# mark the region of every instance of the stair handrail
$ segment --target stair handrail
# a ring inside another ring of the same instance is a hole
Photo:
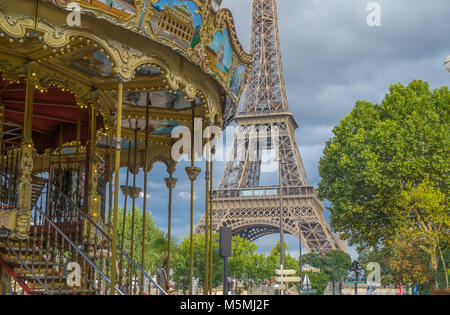
[[[100,232],[105,239],[112,243],[112,239],[104,230],[98,223],[93,220],[80,209],[78,207],[73,200],[66,195],[59,187],[49,181],[48,183],[53,187],[67,200],[71,203],[76,212],[82,216]],[[168,293],[163,289],[161,287],[142,267],[138,264],[118,245],[116,247],[120,254],[126,258],[131,264],[139,270],[144,277],[148,280],[164,295],[168,295]]]
[[[73,249],[92,267],[109,285],[111,284],[111,280],[92,262],[90,258],[79,249],[77,245],[72,242],[68,236],[57,227],[57,225],[53,223],[50,219],[39,207],[35,207],[35,210],[38,211],[41,216],[54,228],[56,232],[58,232]],[[124,293],[116,286],[115,288],[116,292],[120,295],[124,295]]]

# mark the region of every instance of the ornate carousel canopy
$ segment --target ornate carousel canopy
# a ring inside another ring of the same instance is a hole
[[[0,295],[5,289],[26,294],[169,294],[172,195],[177,179],[173,177],[176,164],[171,155],[174,141],[171,136],[173,129],[181,125],[195,130],[201,117],[202,127],[213,126],[224,128],[233,120],[246,82],[252,58],[242,48],[237,38],[232,16],[229,10],[220,8],[221,0],[3,0],[0,5],[0,270],[6,269],[15,286],[5,286],[4,273],[0,272]],[[158,272],[158,283],[147,273],[148,267],[144,258],[148,243],[145,237],[149,172],[155,162],[165,163],[169,177],[164,179],[168,192],[168,241],[167,258]],[[193,239],[195,181],[202,170],[195,166],[195,145],[190,145],[191,166],[185,169],[191,184],[190,235]],[[205,208],[212,213],[209,187],[213,187],[213,160],[205,163]],[[76,283],[61,281],[66,267],[60,264],[64,262],[79,262],[80,280]],[[142,197],[142,239],[136,239],[136,201]],[[22,258],[13,249],[20,248],[38,254],[22,262],[18,271],[16,261]],[[131,211],[130,243],[125,239],[127,211]],[[52,267],[42,270],[36,266],[49,265],[43,257],[51,257]],[[137,179],[143,169],[143,187],[139,187]],[[190,275],[193,271],[193,251],[190,252]],[[125,178],[121,180],[121,166],[127,166]],[[214,148],[206,147],[207,156],[214,155]],[[122,216],[120,210],[120,193],[124,196]],[[212,253],[212,234],[208,245]],[[192,142],[195,134],[190,132]]]
[[[116,124],[117,84],[120,80],[123,84],[123,120],[122,124],[124,137],[131,137],[136,126],[142,131],[145,124],[146,105],[150,105],[151,142],[168,145],[170,129],[178,125],[190,125],[192,103],[196,106],[195,115],[224,127],[232,121],[247,78],[251,56],[244,52],[237,38],[232,16],[228,9],[219,9],[220,1],[200,0],[93,0],[70,1],[65,0],[13,0],[0,5],[0,95],[2,131],[10,131],[4,139],[13,142],[20,139],[14,137],[17,126],[23,124],[26,89],[25,78],[30,77],[34,83],[33,127],[32,138],[38,153],[55,148],[61,128],[63,141],[68,142],[76,139],[77,122],[81,121],[80,141],[84,143],[88,140],[89,108],[93,103],[96,109],[96,129],[104,133]],[[73,2],[77,2],[81,9],[80,26],[67,26],[73,10]],[[132,124],[130,119],[138,120]]]

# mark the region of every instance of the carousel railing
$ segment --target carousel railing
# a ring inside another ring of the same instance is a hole
[[[14,257],[15,263],[17,266],[17,270],[11,268],[7,262],[0,256],[0,262],[5,270],[10,276],[12,280],[11,283],[11,287],[6,289],[5,292],[10,294],[19,295],[31,294],[33,289],[39,286],[39,291],[44,293],[48,295],[53,295],[53,291],[49,290],[45,283],[34,273],[33,267],[30,268],[29,263],[26,263],[22,258],[22,247],[20,242],[18,251],[9,244],[9,241],[6,237],[5,248],[5,252]],[[27,273],[31,276],[25,281],[22,276],[23,273]]]
[[[61,228],[65,228],[70,223],[76,223],[75,216],[67,217],[62,226],[60,220],[49,216],[38,207],[34,207],[32,214],[31,236],[19,250],[19,257],[25,257],[28,262],[21,262],[21,265],[25,265],[30,269],[34,278],[40,277],[41,281],[39,284],[45,286],[38,286],[39,290],[36,291],[36,286],[32,286],[32,293],[39,294],[42,289],[44,294],[108,294],[110,291],[111,280],[98,264],[98,258],[94,255],[90,255],[78,244],[71,239]],[[123,292],[116,286],[116,293],[123,296]],[[24,256],[23,253],[22,249],[26,250]]]
[[[18,171],[19,159],[20,157],[19,150],[8,149],[2,144],[0,154],[0,204],[3,204],[13,206],[17,205],[17,200],[18,178],[19,178]]]
[[[70,198],[60,188],[53,184],[49,183],[50,190],[48,195],[42,195],[49,199],[46,203],[48,207],[45,211],[51,221],[67,235],[96,265],[104,274],[110,276],[112,239],[101,225],[101,221],[91,217],[82,211],[78,205]],[[133,295],[148,295],[153,293],[163,295],[167,294],[149,274],[125,252],[123,248],[117,245],[117,255],[118,287],[124,294]]]

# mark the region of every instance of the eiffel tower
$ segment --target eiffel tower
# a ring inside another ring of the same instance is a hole
[[[333,234],[324,218],[324,206],[317,196],[314,187],[310,185],[303,165],[294,132],[298,128],[298,124],[289,109],[287,99],[281,57],[276,0],[252,0],[251,45],[250,51],[254,59],[241,111],[235,120],[238,126],[234,142],[233,156],[228,161],[217,190],[212,192],[213,202],[213,231],[217,233],[222,225],[231,227],[234,235],[239,235],[251,241],[270,234],[280,233],[280,199],[283,206],[283,231],[299,238],[301,232],[302,241],[308,251],[323,254],[331,250],[340,249],[346,250],[345,245]],[[282,196],[280,197],[279,183],[271,187],[259,187],[264,149],[275,149],[275,144],[272,136],[276,130],[278,134],[279,169],[281,169]],[[204,232],[204,217],[195,228],[197,233]],[[266,148],[262,147],[261,142],[267,144]]]

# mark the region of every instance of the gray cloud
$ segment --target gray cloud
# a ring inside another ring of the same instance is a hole
[[[450,0],[379,0],[382,11],[381,27],[370,28],[365,21],[369,13],[366,9],[367,4],[373,1],[351,0],[304,0],[300,1],[278,0],[280,38],[287,93],[290,108],[301,125],[296,134],[303,160],[311,183],[317,184],[320,179],[317,172],[317,168],[325,143],[332,135],[332,130],[351,110],[358,98],[378,103],[388,91],[390,84],[400,82],[406,84],[417,78],[427,81],[435,88],[448,84],[450,76],[443,68],[445,57],[450,54],[450,29],[448,19],[450,8]],[[245,47],[248,47],[251,9],[251,1],[223,0],[223,6],[231,10],[234,16],[239,37]],[[267,241],[261,240],[264,249],[267,242],[273,241],[275,237],[268,237]],[[296,249],[295,244],[290,247]]]

